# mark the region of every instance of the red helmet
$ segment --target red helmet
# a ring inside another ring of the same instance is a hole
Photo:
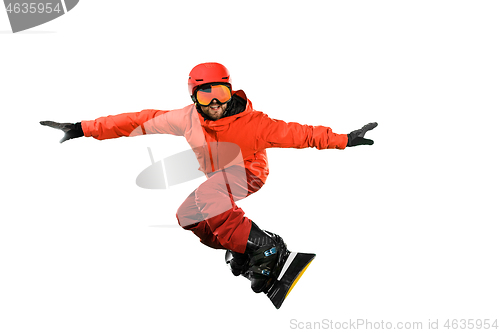
[[[231,78],[229,72],[226,67],[218,63],[210,62],[212,63],[203,63],[196,66],[192,69],[189,75],[188,84],[188,88],[190,96],[194,94],[195,89],[199,86],[207,83],[220,82],[229,84],[232,90],[231,83]]]

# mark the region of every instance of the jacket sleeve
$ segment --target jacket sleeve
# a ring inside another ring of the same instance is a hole
[[[287,122],[270,118],[265,114],[263,114],[257,133],[256,141],[257,143],[257,149],[262,149],[274,147],[287,148],[301,148],[314,147],[318,149],[344,149],[348,141],[347,134],[337,134],[333,132],[331,128],[323,126],[316,126],[304,125],[293,122]]]
[[[121,137],[124,136],[134,136],[148,134],[164,134],[183,135],[182,117],[181,110],[165,111],[159,110],[147,109],[140,112],[130,113],[126,113],[98,118],[94,120],[86,121],[81,122],[83,132],[86,137],[93,137],[96,139],[101,140]]]

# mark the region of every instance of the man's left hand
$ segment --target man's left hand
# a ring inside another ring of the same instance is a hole
[[[365,135],[367,131],[372,130],[376,127],[377,127],[378,123],[375,122],[367,124],[360,129],[353,131],[349,134],[348,135],[348,140],[347,147],[350,147],[360,145],[373,145],[374,141],[369,139],[364,138],[364,134]]]

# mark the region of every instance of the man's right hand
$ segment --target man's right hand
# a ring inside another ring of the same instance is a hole
[[[64,137],[60,140],[60,144],[67,140],[84,136],[84,134],[80,122],[76,123],[59,123],[51,121],[40,121],[40,124],[46,126],[61,130],[65,132],[65,133]]]

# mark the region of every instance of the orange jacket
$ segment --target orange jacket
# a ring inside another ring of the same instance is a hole
[[[230,156],[223,156],[224,152],[228,147],[228,143],[234,147],[239,147],[239,155],[245,167],[258,177],[265,182],[269,173],[266,148],[276,147],[287,148],[299,148],[314,147],[318,149],[345,149],[348,140],[346,134],[335,134],[329,127],[304,125],[296,123],[273,119],[264,113],[253,109],[252,104],[242,90],[233,92],[246,100],[246,109],[241,113],[214,121],[204,119],[198,112],[193,104],[177,110],[166,111],[149,109],[134,113],[126,113],[113,116],[102,117],[95,120],[81,122],[82,128],[86,137],[93,137],[99,140],[128,136],[134,136],[148,134],[171,134],[185,137],[195,153],[200,164],[200,170],[206,174],[219,170],[230,163],[234,158],[234,149]]]

